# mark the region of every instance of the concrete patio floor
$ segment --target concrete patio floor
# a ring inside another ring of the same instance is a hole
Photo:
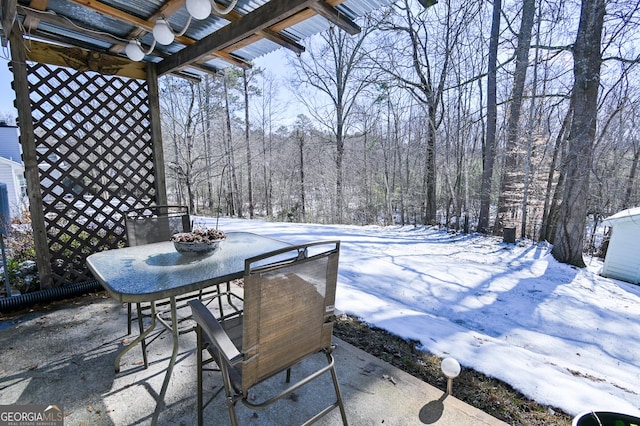
[[[165,332],[149,346],[149,369],[143,369],[140,348],[135,348],[123,356],[120,373],[114,373],[114,361],[117,354],[132,337],[126,335],[126,306],[108,297],[107,293],[98,293],[71,300],[53,303],[17,314],[3,315],[0,329],[0,405],[56,404],[64,409],[66,425],[143,425],[155,423],[162,425],[196,425],[196,372],[195,336],[192,332],[181,336],[179,354],[169,385],[163,408],[156,410],[155,398],[160,391],[171,348],[170,336]],[[338,339],[334,339],[336,365],[349,423],[355,425],[504,425],[498,420]],[[295,397],[282,400],[266,410],[254,412],[238,403],[241,425],[281,425],[298,424],[325,402],[334,397],[329,374],[295,393]],[[205,411],[205,424],[212,425],[230,424],[222,392],[213,397],[212,401]],[[276,377],[257,390],[258,396],[279,387],[284,379]],[[339,411],[335,410],[318,423],[322,425],[340,425]],[[205,382],[214,392],[222,387],[219,374],[213,372]],[[316,361],[312,360],[294,368],[292,380]]]

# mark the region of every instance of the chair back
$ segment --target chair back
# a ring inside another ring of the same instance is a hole
[[[130,210],[125,214],[125,226],[128,245],[133,246],[165,241],[169,241],[171,236],[177,232],[191,232],[191,223],[188,207],[175,205],[156,205]]]
[[[245,260],[244,287],[244,299],[242,385],[243,392],[247,392],[250,387],[301,360],[311,354],[330,347],[333,328],[335,293],[337,280],[340,241],[320,241],[279,250]]]

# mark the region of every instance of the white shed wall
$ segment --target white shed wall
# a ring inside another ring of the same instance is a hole
[[[612,233],[603,268],[602,275],[608,277],[622,280],[636,284],[640,284],[640,216],[637,221],[629,221],[614,223]]]

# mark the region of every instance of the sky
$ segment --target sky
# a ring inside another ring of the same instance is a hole
[[[15,97],[15,93],[11,87],[11,83],[13,80],[13,74],[9,71],[7,57],[8,57],[8,53],[6,49],[0,46],[0,114],[10,113],[14,117],[18,116],[13,104]]]
[[[550,255],[551,245],[522,240],[510,245],[495,237],[457,234],[426,227],[401,226],[385,227],[299,224],[220,218],[218,228],[226,232],[247,231],[273,237],[293,244],[319,240],[340,239],[341,249],[336,308],[399,336],[420,341],[419,348],[442,357],[453,357],[465,368],[470,368],[506,382],[536,402],[559,408],[573,416],[591,410],[614,411],[640,416],[640,410],[640,286],[600,276],[602,261],[586,257],[587,268],[582,269],[559,263]],[[215,226],[216,218],[194,217],[194,227]]]

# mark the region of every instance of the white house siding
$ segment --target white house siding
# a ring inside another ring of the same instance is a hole
[[[19,143],[18,128],[15,126],[9,126],[1,122],[0,123],[0,157],[2,157],[13,161],[17,163],[22,163],[21,147]]]
[[[0,182],[7,184],[8,199],[12,217],[18,217],[26,207],[26,200],[22,194],[21,182],[24,180],[24,167],[20,164],[0,157]]]
[[[603,268],[602,275],[608,277],[622,280],[636,284],[640,284],[640,208],[635,208],[617,214],[606,219],[604,223],[608,226],[612,226],[612,233]]]
[[[7,187],[9,206],[11,210],[11,216],[16,217],[21,215],[22,211],[26,209],[28,205],[28,200],[24,197],[22,188],[25,184],[24,177],[24,167],[22,162],[21,149],[19,141],[18,128],[15,126],[10,126],[3,122],[0,122],[0,183],[5,183]]]

